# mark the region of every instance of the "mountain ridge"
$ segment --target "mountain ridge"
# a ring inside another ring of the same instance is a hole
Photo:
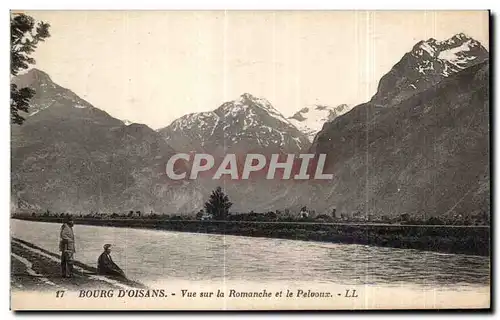
[[[183,193],[187,195],[191,192],[180,185],[174,189],[170,188],[169,181],[164,177],[165,163],[175,152],[156,131],[143,124],[133,124],[127,125],[79,97],[70,90],[53,83],[47,74],[39,70],[33,70],[12,81],[22,85],[30,85],[37,90],[31,101],[30,115],[21,126],[13,125],[11,129],[11,202],[24,208],[44,208],[42,210],[79,212],[100,211],[121,211],[149,209],[159,211],[168,206],[175,210],[183,210],[190,205],[190,201],[178,195]]]
[[[372,103],[383,106],[389,106],[399,103],[410,96],[427,89],[453,74],[459,71],[480,63],[489,60],[489,53],[478,41],[462,33],[459,33],[446,40],[440,41],[431,38],[427,40],[417,42],[413,47],[411,51],[403,55],[402,59],[393,66],[389,72],[380,79],[377,91],[370,101]]]
[[[305,135],[300,131],[265,99],[256,97],[248,93],[244,93],[237,99],[223,103],[219,107],[212,111],[187,114],[175,120],[168,126],[158,130],[165,138],[167,142],[179,151],[209,151],[219,153],[225,153],[229,150],[236,152],[244,152],[245,150],[257,152],[297,152],[308,147],[309,143]]]
[[[346,115],[328,123],[318,135],[311,148],[312,152],[327,153],[327,168],[335,173],[332,188],[324,197],[332,200],[338,210],[352,212],[358,211],[377,216],[393,213],[409,213],[413,216],[432,216],[457,213],[465,216],[489,211],[489,87],[489,62],[485,61],[455,73],[435,86],[408,98],[391,108],[382,107],[369,102],[357,106]]]

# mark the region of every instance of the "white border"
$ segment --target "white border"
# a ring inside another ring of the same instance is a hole
[[[463,1],[464,6],[459,6],[462,1],[442,1],[422,0],[411,3],[400,1],[368,1],[370,0],[362,1],[358,0],[346,1],[302,0],[289,0],[285,1],[271,0],[259,0],[247,1],[225,0],[210,1],[196,0],[168,1],[154,1],[150,0],[132,1],[95,0],[81,1],[74,1],[68,2],[51,0],[47,1],[24,0],[22,1],[12,1],[11,9],[81,9],[106,9],[121,10],[125,9],[136,10],[185,9],[222,9],[233,10],[237,9],[241,10],[256,9],[268,10],[273,9],[306,10],[316,9],[327,10],[446,10],[483,10],[491,7],[493,1]]]
[[[229,0],[205,1],[201,0],[155,1],[146,0],[136,1],[87,0],[83,1],[68,1],[38,0],[24,1],[4,0],[1,5],[6,7],[0,14],[2,21],[0,31],[1,42],[3,46],[1,64],[4,76],[0,78],[4,83],[0,86],[2,95],[2,101],[9,102],[9,79],[7,75],[9,67],[9,55],[7,49],[9,41],[8,21],[9,17],[8,9],[75,10],[81,9],[108,10],[144,10],[167,9],[175,10],[210,9],[215,10],[219,9],[240,10],[249,9],[270,10],[274,9],[301,10],[321,9],[326,10],[395,10],[471,10],[492,9],[494,15],[499,12],[498,1],[439,1],[422,0],[410,2],[402,1],[361,1],[357,0],[345,1],[295,0],[282,1],[262,0],[243,1]],[[0,257],[7,261],[6,257],[10,256],[8,219],[10,206],[10,115],[6,105],[2,112],[0,131],[1,136],[0,147],[4,155],[0,160],[1,164],[0,183],[1,188],[0,201],[4,223],[0,224],[1,228],[0,233],[4,235],[1,245]],[[5,261],[1,266],[1,277],[2,292],[1,303],[2,319],[12,319],[15,315],[9,309],[10,265]],[[95,319],[104,319],[111,316],[122,316],[118,314],[84,314],[83,317],[91,317]],[[419,314],[405,316],[430,318],[445,317],[455,317],[455,314],[441,315]],[[303,317],[307,315],[298,313],[278,315],[282,317]],[[400,318],[403,314],[377,314],[372,316],[384,317],[391,316]],[[495,105],[491,107],[496,109],[494,125],[500,124],[499,113]],[[347,315],[333,314],[321,314],[315,316],[334,317],[343,317]],[[348,314],[348,318],[359,318],[366,314]],[[494,229],[498,232],[499,215],[495,219]],[[500,199],[498,186],[495,190],[494,199]],[[54,316],[50,314],[43,314],[38,317],[49,319]],[[144,314],[134,314],[131,318],[141,319]],[[499,148],[500,141],[495,137],[495,149]],[[498,82],[495,82],[495,87],[490,89],[498,93]],[[199,317],[208,315],[183,315],[183,317]],[[161,314],[160,316],[177,317],[173,314]],[[251,318],[249,314],[244,315],[238,314],[242,318]],[[220,314],[211,314],[210,317],[220,317]],[[498,33],[494,32],[495,36],[493,40],[498,40]],[[260,314],[259,317],[270,317],[271,315]],[[495,250],[497,241],[491,246]],[[68,317],[64,313],[61,317]],[[498,303],[493,302],[498,308]]]

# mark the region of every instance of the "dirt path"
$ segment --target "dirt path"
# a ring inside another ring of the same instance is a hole
[[[11,286],[12,290],[58,290],[62,289],[73,290],[78,290],[83,284],[87,288],[111,289],[126,288],[144,288],[145,286],[139,283],[131,281],[111,278],[98,275],[95,268],[76,261],[74,265],[74,273],[72,278],[62,278],[60,272],[60,259],[59,254],[53,253],[28,242],[15,238],[11,238]]]

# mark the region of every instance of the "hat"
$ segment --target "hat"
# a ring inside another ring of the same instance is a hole
[[[111,244],[106,244],[103,246],[104,250],[105,250],[111,247]]]

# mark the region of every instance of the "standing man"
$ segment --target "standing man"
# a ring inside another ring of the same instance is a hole
[[[65,221],[61,227],[60,234],[60,241],[59,246],[61,253],[61,269],[62,277],[67,278],[72,277],[73,267],[73,256],[75,252],[75,242],[73,230],[73,219],[70,217],[66,217]]]
[[[126,278],[125,274],[111,258],[111,244],[106,244],[103,246],[104,252],[99,256],[97,264],[98,274],[102,275],[119,277]]]

